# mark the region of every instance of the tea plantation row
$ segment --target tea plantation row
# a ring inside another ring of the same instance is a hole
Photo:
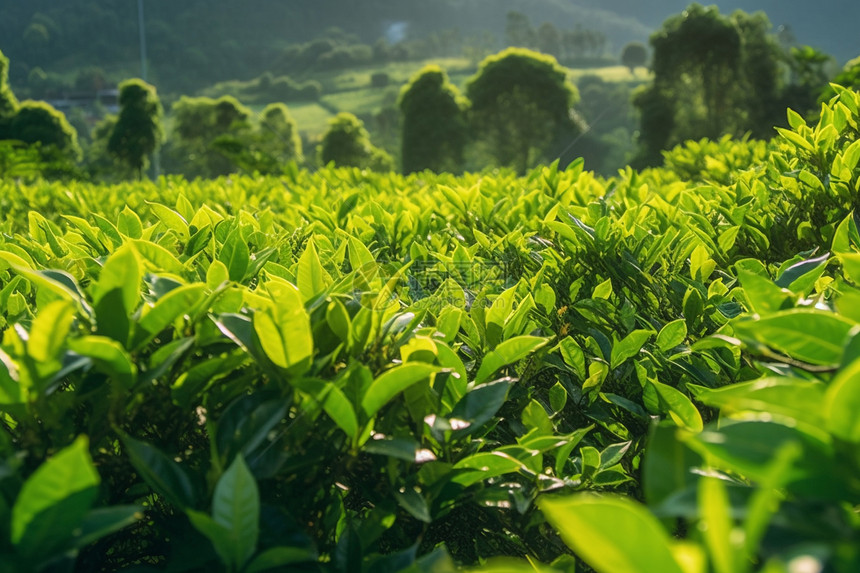
[[[860,184],[860,95],[841,89],[811,126],[789,111],[792,127],[767,143],[728,140],[692,142],[669,153],[664,168],[599,180],[576,163],[563,172],[546,166],[521,179],[509,174],[396,176],[350,170],[298,171],[280,179],[244,177],[194,182],[172,179],[107,187],[0,181],[0,571],[318,571],[333,572],[558,571],[765,572],[860,570],[860,234],[854,215]]]

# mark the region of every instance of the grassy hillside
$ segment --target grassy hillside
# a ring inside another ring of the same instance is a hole
[[[311,72],[301,76],[302,80],[319,82],[323,87],[323,95],[319,101],[301,101],[287,102],[301,132],[308,137],[320,136],[327,128],[328,119],[342,111],[353,113],[361,117],[367,117],[394,106],[401,87],[407,83],[410,77],[429,64],[439,65],[446,69],[452,82],[463,90],[467,81],[477,70],[475,63],[465,58],[444,58],[421,61],[359,67],[343,71]],[[265,94],[259,96],[254,89],[256,79],[247,82],[233,81],[220,83],[201,91],[199,95],[216,98],[223,95],[232,95],[247,103],[258,113],[265,104],[277,101]],[[585,76],[596,76],[607,82],[620,82],[637,85],[648,80],[651,75],[642,67],[632,74],[627,67],[615,66],[569,69],[569,76],[574,83]],[[385,74],[388,78],[388,85],[381,87],[372,87],[372,77],[376,74]]]

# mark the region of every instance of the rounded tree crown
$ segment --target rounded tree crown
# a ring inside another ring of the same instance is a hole
[[[656,77],[671,77],[692,66],[708,70],[717,66],[736,67],[741,57],[742,50],[740,33],[736,26],[727,18],[722,16],[716,6],[703,7],[698,4],[693,4],[683,12],[667,20],[662,28],[653,35],[650,40],[654,49],[653,66]]]
[[[568,78],[567,70],[559,64],[554,57],[523,48],[510,48],[487,58],[480,65],[477,73],[467,81],[466,93],[475,111],[492,107],[501,96],[516,91],[527,94],[538,106],[553,115],[566,117],[571,107],[579,101],[579,94],[577,89]]]

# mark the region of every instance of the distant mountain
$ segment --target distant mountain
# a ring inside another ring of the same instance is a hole
[[[205,68],[207,78],[228,79],[253,76],[272,66],[287,46],[316,38],[335,25],[370,44],[395,28],[408,38],[456,27],[463,35],[489,30],[501,45],[507,12],[515,10],[525,13],[536,27],[547,21],[562,29],[584,28],[602,32],[608,40],[608,49],[615,54],[630,40],[646,41],[668,16],[681,12],[688,4],[687,0],[368,0],[144,0],[149,56],[155,68],[160,64],[193,76]],[[120,73],[133,73],[139,53],[137,1],[125,0],[5,0],[0,19],[0,48],[12,61],[12,82],[26,82],[33,68],[40,67],[59,75],[88,66],[98,66]],[[765,10],[774,26],[789,25],[799,43],[812,45],[844,61],[860,54],[855,27],[860,18],[860,2],[814,2],[794,0],[718,0],[722,12]]]

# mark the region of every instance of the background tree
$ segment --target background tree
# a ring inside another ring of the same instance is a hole
[[[119,99],[120,111],[116,122],[112,130],[108,143],[108,151],[137,172],[138,179],[142,178],[144,168],[148,162],[148,158],[157,150],[163,138],[163,133],[161,124],[162,108],[154,87],[137,78],[121,83],[119,87]]]
[[[259,128],[261,144],[264,149],[281,163],[285,163],[292,160],[299,162],[303,161],[302,144],[296,123],[287,106],[282,103],[275,103],[267,106],[263,111],[261,115]]]
[[[4,118],[9,118],[14,114],[18,107],[18,102],[8,83],[9,59],[5,57],[2,51],[0,51],[0,124],[2,124]]]
[[[505,33],[508,46],[515,47],[531,48],[535,47],[536,41],[536,33],[527,15],[517,11],[509,11],[506,16],[506,24]]]
[[[438,172],[444,171],[457,172],[462,169],[464,149],[468,138],[468,127],[465,114],[468,103],[455,86],[449,82],[447,74],[440,66],[431,65],[426,67],[413,77],[401,92],[398,103],[402,119],[401,156],[403,173],[408,173],[428,169]]]
[[[121,161],[113,154],[109,152],[108,148],[110,140],[118,119],[118,115],[108,114],[94,126],[90,133],[91,143],[85,148],[85,168],[90,177],[97,180],[113,182],[127,180],[138,175],[127,163]]]
[[[844,66],[840,73],[836,75],[832,82],[851,89],[860,90],[860,56],[847,62]],[[829,85],[823,91],[820,99],[823,101],[830,99],[835,93]]]
[[[347,166],[371,169],[377,171],[387,171],[393,169],[393,160],[383,151],[373,146],[362,121],[351,113],[341,112],[330,120],[329,127],[323,138],[319,148],[319,160],[324,165],[331,163],[343,167]]]
[[[76,131],[69,123],[65,116],[47,103],[27,100],[21,103],[17,111],[10,119],[8,133],[10,139],[18,140],[30,145],[39,144],[47,153],[57,152],[61,158],[74,162],[80,159],[81,150],[78,144]]]
[[[699,137],[717,137],[722,133],[735,127],[734,87],[740,80],[740,66],[742,58],[740,33],[731,21],[721,15],[716,7],[704,8],[696,3],[680,14],[669,18],[651,40],[654,51],[652,67],[655,75],[655,84],[683,103],[683,110],[688,115],[683,123],[696,130]]]
[[[217,149],[214,141],[225,136],[241,140],[247,137],[252,129],[251,120],[252,112],[232,96],[224,96],[218,99],[183,97],[172,106],[174,142],[165,150],[165,167],[172,171],[180,172],[190,177],[215,177],[228,174],[237,170],[237,165],[228,157]]]
[[[538,50],[545,54],[551,55],[557,59],[562,57],[562,38],[561,34],[556,26],[549,22],[544,22],[538,29],[536,35],[536,45]]]
[[[510,48],[484,60],[475,76],[469,79],[466,86],[466,92],[472,106],[471,115],[476,132],[500,165],[512,166],[520,173],[524,173],[532,163],[576,134],[577,130],[571,111],[579,98],[577,88],[568,80],[566,70],[552,57],[521,48]]]
[[[783,53],[777,37],[771,33],[771,24],[764,12],[749,14],[737,10],[730,19],[739,32],[742,44],[740,67],[741,82],[733,87],[737,93],[736,99],[742,111],[742,120],[745,126],[735,132],[749,131],[754,138],[769,139],[774,133],[774,126],[781,123],[785,115],[786,106],[781,97],[782,84],[780,63]]]
[[[636,161],[637,166],[660,163],[661,151],[688,139],[717,138],[724,134],[740,136],[748,132],[757,137],[769,137],[773,127],[784,115],[784,111],[776,112],[783,104],[780,62],[781,54],[778,42],[770,32],[770,24],[764,14],[749,15],[739,11],[729,17],[721,15],[716,7],[704,8],[697,4],[693,4],[681,14],[670,18],[651,38],[654,79],[652,84],[639,90],[633,99],[642,119],[639,140],[642,148]]]
[[[640,42],[631,42],[624,46],[620,58],[622,64],[630,69],[631,74],[635,73],[635,68],[647,65],[648,51],[646,46]]]
[[[263,111],[256,129],[252,131],[243,130],[235,134],[228,133],[219,136],[212,142],[212,148],[229,159],[239,169],[250,173],[271,174],[282,174],[289,161],[303,162],[301,139],[294,120],[287,107],[282,103],[275,103],[267,106]]]

